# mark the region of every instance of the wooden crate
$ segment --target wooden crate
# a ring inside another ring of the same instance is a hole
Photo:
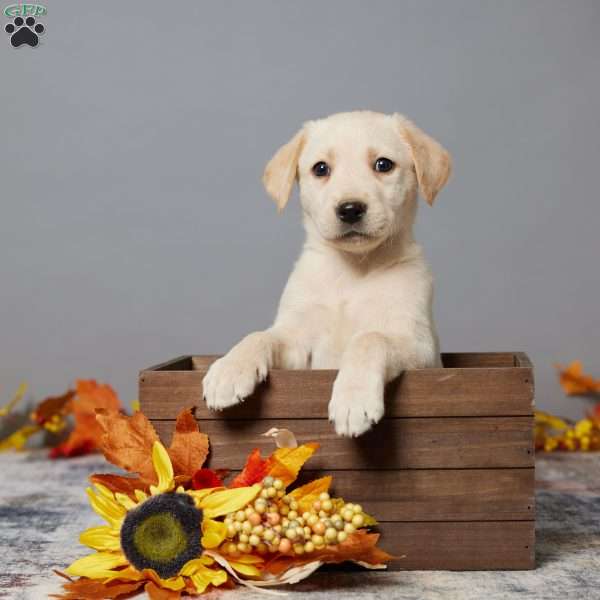
[[[390,564],[391,569],[448,569],[453,570],[534,569],[534,479],[533,408],[534,386],[532,365],[524,353],[452,353],[443,355],[444,368],[408,371],[386,388],[386,416],[372,431],[356,439],[338,438],[327,418],[327,407],[336,372],[327,370],[273,370],[254,395],[239,406],[217,413],[209,411],[202,400],[202,379],[215,356],[184,356],[140,372],[139,395],[142,411],[150,418],[165,444],[170,442],[175,418],[182,408],[195,406],[201,430],[209,434],[212,448],[209,467],[240,470],[250,450],[258,446],[266,455],[274,449],[272,440],[260,436],[271,427],[286,427],[295,433],[299,442],[318,441],[322,448],[304,467],[304,481],[328,473],[334,477],[333,493],[361,504],[380,521],[381,546],[394,555],[405,557]]]

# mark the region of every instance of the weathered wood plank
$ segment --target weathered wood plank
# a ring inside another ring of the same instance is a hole
[[[369,471],[365,470],[319,471],[303,469],[294,487],[327,475],[333,477],[332,494],[361,504],[366,512],[375,516],[380,523],[392,521],[466,521],[531,520],[535,517],[534,468],[517,469],[429,469]],[[233,471],[230,475],[232,479],[239,471]]]
[[[532,417],[474,417],[470,418],[419,418],[385,419],[363,436],[353,439],[344,438],[336,435],[331,424],[327,420],[299,419],[228,420],[222,419],[200,421],[200,429],[209,435],[211,442],[210,467],[241,469],[249,452],[257,446],[265,455],[273,450],[273,441],[260,435],[272,427],[288,428],[294,432],[299,442],[315,441],[321,444],[320,451],[310,460],[309,469],[337,469],[459,468],[531,467],[534,463]],[[165,443],[169,443],[175,421],[156,421],[152,422]]]
[[[405,556],[391,562],[389,569],[394,570],[492,570],[513,569],[518,570],[533,569],[535,565],[535,521],[501,521],[499,522],[441,522],[385,523],[380,526],[381,535],[380,546],[395,556]]]
[[[460,368],[426,369],[407,371],[386,388],[386,417],[512,416],[531,415],[533,411],[533,379],[530,367],[501,368]],[[327,418],[327,406],[337,371],[272,370],[267,381],[244,403],[220,413],[223,418],[232,419],[293,418]],[[145,370],[139,374],[139,396],[142,409],[150,419],[174,419],[183,407],[195,406],[197,419],[215,419],[215,413],[208,410],[202,398],[202,380],[206,370],[191,370],[185,371],[163,370],[153,371]]]
[[[367,512],[374,515],[380,522],[395,521],[443,521],[532,520],[535,514],[534,468],[518,469],[419,469],[374,471],[326,471],[319,472],[303,471],[297,483],[301,484],[327,474],[333,477],[332,493],[336,496],[345,498],[361,504]]]

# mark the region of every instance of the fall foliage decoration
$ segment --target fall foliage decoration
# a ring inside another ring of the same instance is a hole
[[[600,450],[600,401],[584,418],[574,422],[540,411],[535,411],[535,427],[534,434],[536,450],[549,451],[595,451]],[[557,366],[559,374],[559,382],[565,393],[569,396],[600,397],[600,381],[584,373],[582,362],[574,361],[565,368]]]
[[[44,431],[56,434],[67,430],[69,426],[69,417],[72,417],[73,425],[66,440],[50,449],[50,458],[72,457],[97,451],[103,431],[96,419],[96,410],[121,411],[121,404],[113,389],[108,385],[98,383],[94,380],[76,380],[75,389],[69,389],[62,395],[49,397],[41,401],[28,416],[30,421],[0,441],[0,451],[11,450],[21,450],[33,435]],[[27,389],[26,384],[22,384],[13,398],[5,407],[0,408],[0,417],[7,416],[23,398]]]
[[[190,409],[179,414],[170,447],[164,447],[149,420],[140,411],[129,417],[115,411],[99,410],[98,423],[102,430],[100,446],[107,460],[132,475],[96,474],[90,477],[93,487],[87,490],[91,506],[107,523],[81,533],[80,542],[95,551],[77,560],[59,574],[67,579],[58,598],[122,598],[144,589],[151,599],[177,600],[185,595],[195,596],[215,588],[231,587],[237,583],[253,588],[294,583],[308,576],[323,564],[353,561],[369,568],[383,568],[392,557],[377,547],[378,535],[366,529],[377,522],[358,505],[330,496],[331,477],[326,476],[289,491],[302,467],[319,447],[314,443],[298,445],[292,433],[278,429],[273,436],[277,444],[286,441],[264,460],[257,449],[252,451],[243,470],[227,485],[222,482],[228,473],[203,467],[209,452],[209,438],[200,431]]]

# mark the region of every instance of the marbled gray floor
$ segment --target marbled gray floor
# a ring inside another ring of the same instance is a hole
[[[580,598],[587,600],[600,599],[600,454],[558,454],[539,457],[537,464],[537,567],[534,571],[506,572],[464,572],[430,571],[386,573],[319,573],[307,581],[286,589],[295,600],[335,598],[370,600],[380,599],[433,600],[492,600],[510,598],[543,600]],[[39,452],[0,455],[0,599],[40,600],[59,590],[61,584],[51,569],[61,569],[86,551],[75,542],[81,530],[100,521],[89,508],[84,491],[87,473],[110,470],[100,457],[93,456],[64,461],[49,461]],[[266,596],[239,589],[234,591],[213,593],[211,597],[226,600],[252,599]]]

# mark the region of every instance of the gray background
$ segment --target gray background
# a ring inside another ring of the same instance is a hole
[[[599,244],[600,201],[598,191],[600,136],[600,3],[596,1],[465,1],[363,2],[262,0],[250,2],[47,2],[46,33],[39,48],[12,48],[0,30],[0,166],[1,170],[0,265],[0,403],[6,400],[23,378],[31,382],[32,398],[63,391],[76,377],[93,377],[112,383],[126,402],[135,398],[137,370],[179,354],[223,352],[248,331],[268,325],[303,238],[296,201],[279,217],[260,185],[260,175],[267,159],[306,119],[357,108],[404,112],[453,152],[455,174],[433,209],[422,203],[417,230],[437,279],[436,311],[443,349],[457,351],[526,350],[536,364],[539,406],[573,416],[580,416],[584,401],[563,399],[552,364],[581,357],[589,371],[600,377]]]

